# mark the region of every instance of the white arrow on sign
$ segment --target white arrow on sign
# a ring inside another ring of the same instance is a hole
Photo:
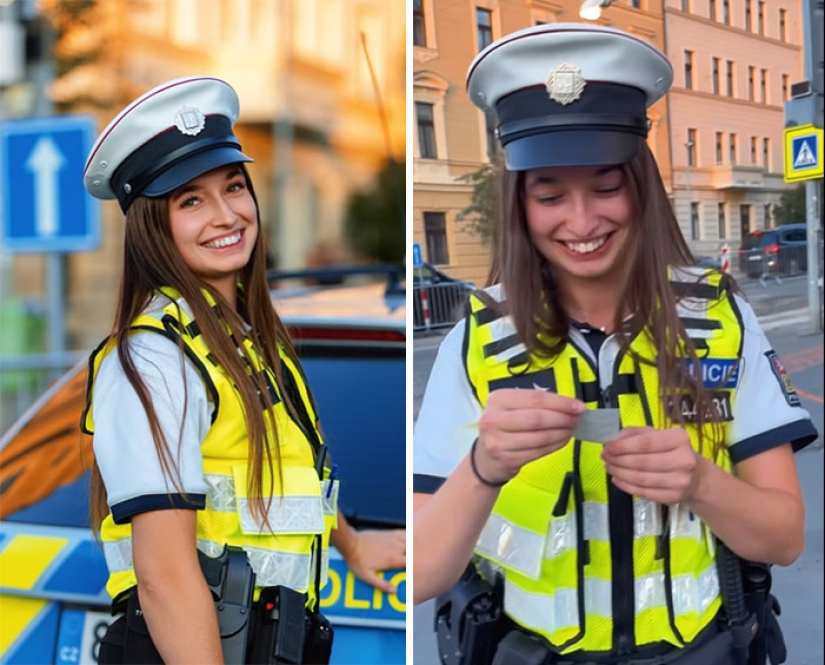
[[[52,140],[48,137],[42,137],[37,142],[26,163],[26,167],[35,175],[35,224],[38,237],[52,237],[58,232],[58,215],[57,211],[58,191],[58,185],[57,174],[65,163],[63,156]]]

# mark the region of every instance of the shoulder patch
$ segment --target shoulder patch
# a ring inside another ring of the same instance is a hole
[[[797,407],[802,405],[799,397],[794,388],[787,371],[774,350],[769,350],[765,354],[770,364],[771,369],[779,383],[786,400],[790,406]]]

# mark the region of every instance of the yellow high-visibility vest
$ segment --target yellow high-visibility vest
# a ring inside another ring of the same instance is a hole
[[[299,394],[310,423],[297,423],[289,414],[280,398],[274,374],[264,363],[248,336],[242,341],[253,363],[250,372],[265,372],[267,383],[275,393],[273,412],[279,443],[279,469],[273,469],[271,503],[267,514],[271,532],[256,521],[251,511],[247,488],[248,431],[239,394],[229,375],[215,361],[180,295],[172,289],[162,288],[170,301],[156,317],[145,312],[134,321],[131,329],[154,331],[184,343],[188,358],[195,363],[214,402],[213,422],[201,446],[207,491],[206,508],[197,511],[197,547],[210,556],[219,556],[225,544],[243,547],[256,574],[256,587],[283,585],[308,594],[308,607],[315,607],[316,556],[321,556],[321,586],[327,579],[329,536],[336,524],[338,481],[330,479],[328,470],[324,468],[324,480],[320,479],[315,467],[315,456],[309,436],[321,443],[321,432],[316,428],[317,418],[301,370],[283,349],[279,350],[284,374],[288,373]],[[116,524],[110,512],[101,525],[101,538],[110,574],[106,590],[114,598],[137,583],[132,560],[131,523]],[[104,358],[115,349],[115,339],[107,339],[90,358],[91,385]],[[91,389],[84,418],[84,430],[93,435],[92,404],[94,393]],[[270,419],[265,418],[270,442],[272,438]],[[269,488],[269,477],[266,473],[262,487]],[[316,546],[320,536],[321,552]]]
[[[483,569],[504,574],[504,610],[515,622],[547,639],[560,652],[612,650],[615,621],[631,622],[636,646],[665,641],[679,647],[692,641],[715,617],[721,604],[715,557],[715,539],[708,527],[682,504],[666,507],[622,492],[628,524],[616,525],[618,509],[617,488],[610,489],[599,442],[572,440],[561,450],[525,465],[514,479],[504,486],[475,548]],[[571,342],[552,360],[531,354],[518,339],[511,319],[472,296],[466,325],[465,358],[467,376],[483,408],[491,391],[501,387],[543,388],[584,401],[590,410],[609,405],[620,409],[621,426],[665,428],[673,426],[660,396],[654,348],[644,332],[632,339],[629,351],[617,357],[610,376],[600,376],[587,354]],[[671,271],[672,288],[689,295],[679,300],[679,316],[698,351],[701,373],[723,420],[731,422],[743,333],[733,296],[725,289],[717,272]],[[706,424],[701,454],[730,472],[730,458],[724,445],[717,459],[713,459],[714,430]],[[619,568],[633,576],[632,589],[616,588]],[[699,450],[697,425],[685,426],[695,449]],[[691,418],[689,398],[673,406]],[[623,533],[622,542],[612,542],[611,533]],[[654,363],[636,362],[633,353]]]

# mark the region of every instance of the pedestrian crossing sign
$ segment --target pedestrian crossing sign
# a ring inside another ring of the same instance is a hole
[[[823,178],[823,130],[815,128],[812,124],[803,126],[792,127],[784,129],[785,149],[785,159],[784,178],[785,182],[795,182]]]

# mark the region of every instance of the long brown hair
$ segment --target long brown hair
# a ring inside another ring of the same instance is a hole
[[[280,474],[280,451],[270,395],[261,373],[247,374],[246,364],[237,351],[242,349],[247,361],[251,361],[243,344],[246,326],[242,318],[216,290],[199,279],[184,262],[172,239],[166,198],[138,197],[126,213],[123,270],[115,318],[111,334],[116,340],[118,357],[147,414],[163,472],[176,491],[184,495],[177,459],[161,430],[150,394],[135,367],[128,343],[131,324],[147,306],[159,287],[168,286],[178,291],[188,304],[210,351],[218,364],[226,370],[239,390],[249,435],[248,472],[248,490],[253,514],[260,523],[269,526],[266,515],[271,499],[275,463]],[[252,331],[254,345],[276,377],[280,397],[291,416],[298,419],[293,399],[301,399],[284,388],[279,346],[297,363],[296,353],[286,329],[272,306],[266,279],[266,242],[257,212],[258,235],[249,261],[239,273],[238,306],[244,308]],[[96,461],[92,470],[90,496],[91,524],[97,532],[108,511],[106,491]],[[240,165],[257,208],[257,201],[248,171]],[[217,304],[217,317],[201,290],[207,290]],[[269,472],[269,487],[264,487],[264,464]],[[179,340],[182,370],[184,361],[183,342]],[[272,441],[267,434],[267,420],[271,427]],[[184,392],[183,412],[187,407],[187,396]]]
[[[627,257],[613,323],[613,330],[623,330],[623,314],[633,312],[630,333],[623,338],[623,352],[627,350],[636,334],[647,334],[656,352],[654,358],[642,358],[634,353],[635,361],[657,366],[663,404],[679,405],[681,395],[689,395],[694,402],[701,450],[705,423],[713,424],[714,458],[722,443],[722,428],[709,391],[703,385],[700,372],[690,373],[683,359],[688,356],[693,367],[698,367],[697,351],[678,316],[677,298],[669,284],[669,268],[692,266],[694,259],[676,220],[654,158],[644,141],[634,159],[622,166],[636,213],[626,249]],[[494,236],[494,253],[488,284],[502,283],[506,299],[501,307],[512,319],[520,339],[537,356],[556,357],[569,341],[570,317],[563,307],[551,265],[532,243],[527,226],[524,201],[525,173],[500,170],[499,214],[497,232]],[[673,422],[683,425],[687,422],[680,408],[666,410]],[[724,275],[725,286],[738,291],[732,280]]]

